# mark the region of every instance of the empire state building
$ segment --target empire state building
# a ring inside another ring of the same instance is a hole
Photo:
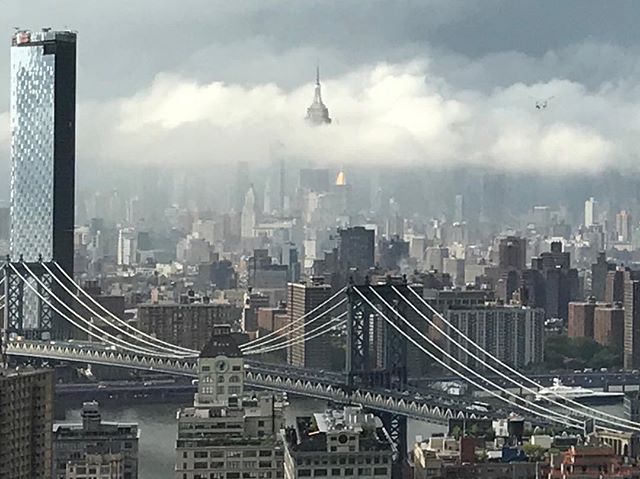
[[[317,125],[330,124],[332,120],[330,119],[328,109],[322,101],[319,68],[317,66],[315,92],[313,102],[307,109],[306,119],[310,124],[315,126]]]

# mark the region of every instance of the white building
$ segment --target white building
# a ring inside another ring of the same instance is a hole
[[[598,223],[598,214],[599,216],[598,207],[598,202],[592,197],[585,201],[585,214],[584,212],[585,220],[585,227],[590,227]]]
[[[215,335],[201,353],[198,362],[198,390],[194,399],[194,406],[180,409],[178,413],[178,428],[176,450],[175,479],[279,478],[283,473],[282,459],[283,451],[278,432],[283,426],[283,404],[270,393],[244,393],[244,360],[234,334]]]
[[[245,195],[245,199],[241,217],[241,238],[253,238],[255,235],[254,230],[256,223],[256,200],[253,186],[251,186]]]
[[[118,232],[117,259],[117,264],[120,265],[129,266],[137,264],[137,231],[133,228],[121,228]]]

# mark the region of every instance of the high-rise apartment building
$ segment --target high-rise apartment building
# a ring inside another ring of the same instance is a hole
[[[285,452],[284,463],[284,479],[294,479],[308,477],[342,477],[388,479],[392,478],[394,448],[389,436],[385,431],[379,418],[371,414],[365,414],[360,407],[345,407],[341,410],[329,410],[322,413],[316,413],[313,417],[298,417],[293,426],[287,428],[283,434]]]
[[[624,347],[624,310],[621,303],[617,303],[613,305],[607,304],[603,305],[599,305],[595,308],[594,317],[594,340],[604,346],[610,347],[618,351],[622,351]]]
[[[140,304],[138,308],[138,327],[141,331],[151,334],[164,341],[184,347],[201,350],[207,343],[216,327],[239,324],[241,316],[241,310],[234,305],[225,303],[207,302],[183,303]]]
[[[570,302],[568,305],[568,336],[574,338],[579,338],[584,337],[594,339],[594,319],[596,307],[596,303],[595,298],[591,297],[588,302]]]
[[[323,278],[313,278],[311,283],[288,283],[287,309],[289,317],[289,325],[316,308],[330,298],[332,291],[331,286],[324,283]],[[298,343],[294,342],[289,348],[288,357],[289,364],[300,367],[322,369],[329,369],[332,359],[328,355],[330,336],[325,334],[312,339]],[[327,314],[312,323],[310,322],[318,315],[329,308],[325,307],[319,309],[316,313],[306,316],[303,321],[304,327],[289,332],[290,339],[295,341],[320,325],[328,323],[331,319],[331,315]],[[296,323],[295,328],[300,324]]]
[[[544,359],[544,326],[545,318],[544,311],[540,308],[531,308],[518,306],[489,305],[478,306],[471,308],[463,306],[455,307],[445,310],[444,314],[453,325],[469,338],[503,362],[517,368],[522,368],[529,364],[538,363]],[[445,348],[455,357],[466,364],[473,364],[476,362],[464,352],[454,346],[451,341],[444,341]],[[462,338],[446,324],[442,327],[449,335],[455,338],[458,342],[462,342]],[[483,367],[479,363],[475,367]]]
[[[37,261],[40,255],[46,261],[56,260],[69,274],[73,274],[73,253],[75,161],[76,53],[76,36],[75,32],[44,29],[40,32],[18,31],[12,36],[11,59],[11,156],[12,160],[11,183],[11,221],[10,250],[13,257],[23,256],[25,261]]]
[[[640,280],[629,280],[625,282],[624,303],[624,348],[623,361],[625,369],[632,369],[640,367]]]
[[[24,369],[20,370],[0,369],[0,477],[9,479],[50,479],[52,471],[52,440],[54,377],[53,370],[40,370]]]
[[[98,402],[85,402],[81,414],[82,422],[77,424],[65,423],[55,424],[53,431],[54,440],[53,445],[53,479],[101,477],[124,479],[138,479],[138,452],[139,430],[137,424],[102,422]]]
[[[216,479],[275,478],[283,477],[283,451],[278,431],[284,426],[283,403],[270,393],[246,393],[244,387],[244,367],[243,356],[234,334],[215,335],[203,350],[198,360],[198,391],[195,396],[193,406],[180,409],[178,413],[178,428],[176,446],[175,479]]]

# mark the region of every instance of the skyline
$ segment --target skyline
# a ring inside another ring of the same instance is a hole
[[[156,29],[145,28],[143,1],[124,11],[114,7],[97,12],[70,0],[57,12],[12,6],[0,25],[9,34],[13,26],[64,24],[79,31],[78,118],[78,176],[91,176],[92,166],[217,167],[231,161],[247,161],[261,167],[273,160],[274,145],[281,144],[286,157],[335,167],[388,164],[448,168],[457,166],[492,167],[516,172],[597,174],[609,168],[635,172],[640,92],[634,86],[640,74],[635,65],[640,50],[628,27],[640,14],[629,2],[610,13],[594,2],[565,2],[541,23],[542,8],[523,1],[514,6],[506,2],[411,2],[401,13],[389,14],[391,4],[381,1],[356,10],[353,2],[297,3],[294,9],[290,2],[249,2],[240,8],[219,3],[190,2],[193,7],[170,19],[171,8],[154,13]],[[323,73],[323,98],[335,122],[328,128],[310,130],[303,119],[313,96],[315,62],[320,61]],[[0,129],[0,166],[8,165],[8,127]],[[121,31],[104,30],[112,10],[128,20],[118,24]],[[0,96],[0,121],[8,126],[7,97]],[[362,28],[349,37],[348,20],[357,14]],[[8,45],[0,54],[0,72],[8,73]],[[535,108],[536,101],[554,97],[543,111]],[[0,88],[8,83],[8,74],[0,74]],[[464,30],[466,42],[451,33]],[[614,21],[617,29],[604,28]],[[564,23],[567,28],[551,34]],[[523,31],[513,33],[520,22]],[[276,28],[286,22],[289,29]]]

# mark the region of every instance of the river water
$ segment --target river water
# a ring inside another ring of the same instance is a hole
[[[140,429],[139,454],[139,479],[174,479],[174,471],[176,428],[176,411],[182,406],[190,406],[186,404],[150,404],[126,406],[111,404],[105,404],[101,405],[103,420],[110,421],[138,423]],[[297,399],[291,398],[286,412],[287,422],[296,416],[324,410],[325,402],[308,399]],[[411,444],[416,435],[428,436],[432,434],[445,431],[445,427],[417,421],[410,420],[408,427],[408,436]],[[80,422],[80,408],[72,408],[65,411],[65,421]]]

